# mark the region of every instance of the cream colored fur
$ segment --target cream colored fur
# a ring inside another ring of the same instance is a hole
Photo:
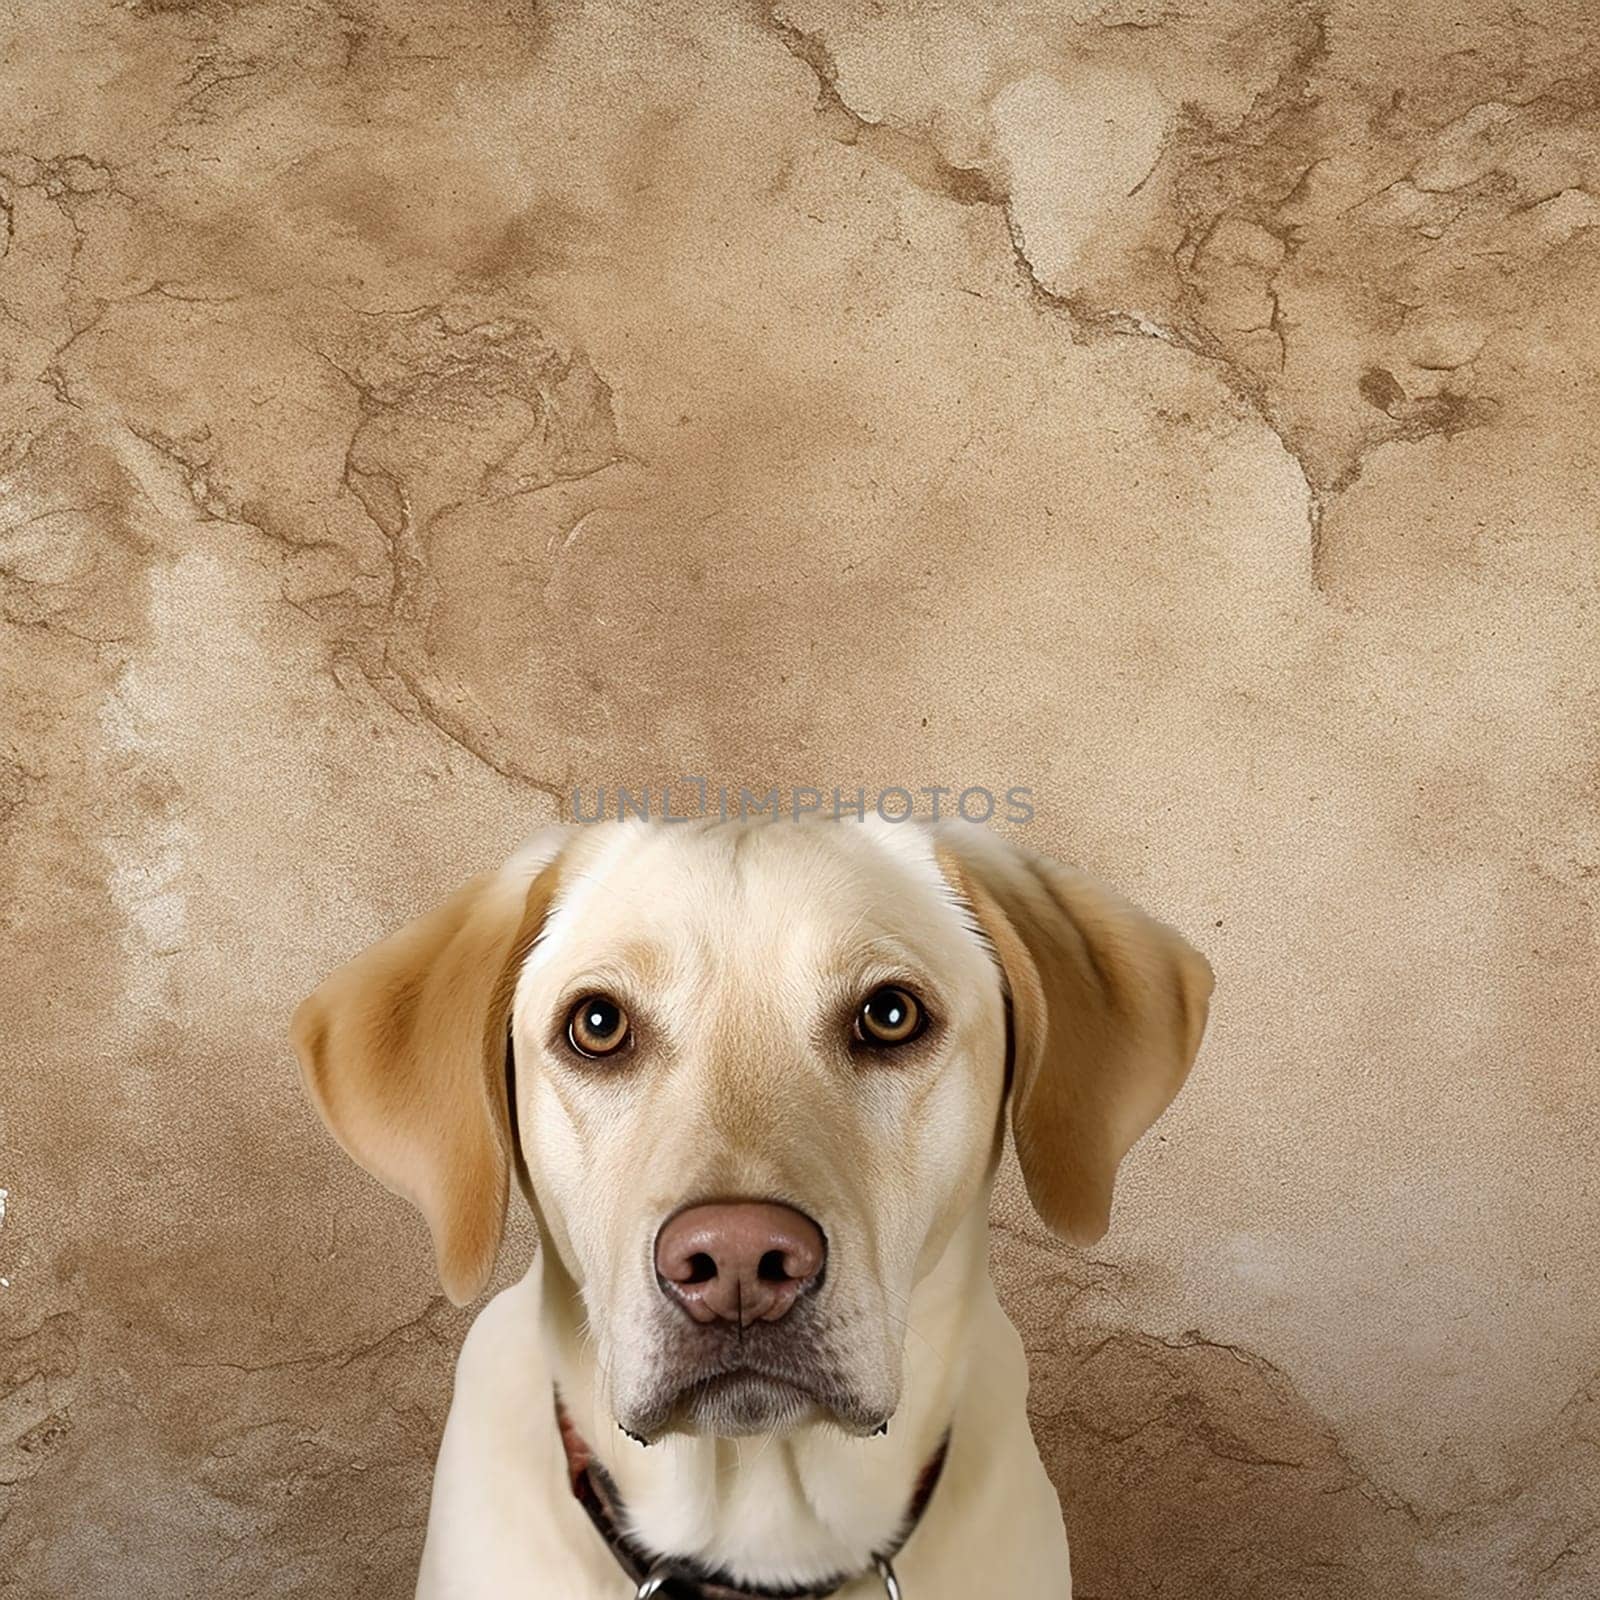
[[[463,1300],[483,1286],[500,1232],[508,1168],[522,1175],[544,1245],[527,1277],[484,1309],[464,1346],[438,1467],[418,1595],[424,1600],[621,1600],[632,1591],[568,1490],[551,1386],[619,1487],[642,1542],[774,1586],[862,1568],[893,1541],[920,1472],[948,1430],[951,1454],[933,1503],[895,1562],[908,1600],[1070,1596],[1063,1518],[1026,1424],[1026,1364],[988,1278],[986,1215],[1008,1099],[1026,1182],[1043,1218],[1063,1236],[1089,1241],[1107,1226],[1116,1163],[1181,1086],[1203,1030],[1211,972],[1180,938],[1087,877],[1019,850],[969,825],[617,824],[543,833],[507,865],[333,975],[296,1014],[295,1039],[316,1099],[344,1145],[428,1215],[446,1288]],[[656,1286],[651,1243],[664,1219],[690,1202],[772,1197],[814,1216],[829,1239],[828,1271],[815,1306],[819,1357],[849,1404],[818,1404],[763,1435],[717,1438],[660,1418],[659,1396],[672,1392],[676,1309]],[[922,996],[936,1024],[915,1049],[862,1062],[843,1049],[841,1022],[868,991],[893,980]],[[617,997],[636,1024],[639,1045],[616,1063],[575,1060],[561,1026],[577,1000],[599,990]],[[508,1029],[515,1046],[517,1103],[507,1106],[502,1066]],[[842,1595],[882,1593],[868,1578]]]

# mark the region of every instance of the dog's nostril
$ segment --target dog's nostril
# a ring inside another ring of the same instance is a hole
[[[810,1264],[790,1250],[768,1250],[755,1267],[755,1274],[764,1283],[796,1283],[812,1275]]]
[[[712,1256],[703,1252],[692,1254],[688,1262],[688,1275],[680,1281],[692,1284],[706,1283],[715,1279],[718,1274],[718,1267]]]

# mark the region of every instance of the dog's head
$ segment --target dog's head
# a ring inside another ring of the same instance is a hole
[[[1020,851],[972,826],[685,824],[556,830],[332,975],[296,1012],[293,1038],[315,1102],[346,1150],[427,1216],[446,1292],[462,1304],[484,1287],[498,1248],[511,1172],[524,1175],[547,1244],[579,1293],[615,1420],[644,1439],[678,1428],[722,1434],[780,1430],[822,1417],[853,1432],[873,1432],[897,1409],[909,1298],[986,1192],[999,1151],[1006,1096],[1027,1189],[1044,1220],[1063,1237],[1090,1243],[1106,1230],[1118,1162],[1177,1092],[1201,1041],[1211,970],[1181,938],[1084,875]]]

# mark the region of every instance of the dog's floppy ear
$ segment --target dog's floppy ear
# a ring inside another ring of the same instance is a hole
[[[441,1283],[453,1302],[464,1305],[481,1291],[493,1269],[503,1229],[510,1166],[515,1162],[506,1097],[507,1031],[516,978],[556,894],[560,864],[552,860],[559,841],[543,834],[501,870],[474,878],[436,909],[416,919],[334,972],[295,1010],[290,1033],[311,1099],[340,1144],[358,1163],[422,1211],[431,1229]]]
[[[945,876],[968,907],[998,956],[1011,1013],[1011,1103],[1014,1138],[1028,1191],[1037,1212],[1056,1234],[1081,1244],[1093,1244],[1108,1228],[1116,1169],[1125,1153],[1169,1105],[1186,1078],[1203,1034],[1214,977],[1208,962],[1179,935],[1086,874],[1029,854],[967,824],[940,830],[936,849]]]

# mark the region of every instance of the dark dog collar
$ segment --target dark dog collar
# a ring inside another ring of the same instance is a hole
[[[654,1556],[624,1531],[620,1499],[614,1483],[571,1422],[557,1394],[555,1409],[573,1493],[626,1576],[637,1585],[634,1600],[824,1600],[863,1574],[841,1574],[817,1587],[785,1588],[740,1586],[731,1575],[694,1561]],[[875,1555],[869,1572],[881,1580],[887,1600],[901,1600],[901,1591],[891,1563],[919,1523],[939,1481],[948,1452],[948,1433],[919,1477],[901,1533],[889,1550]]]

